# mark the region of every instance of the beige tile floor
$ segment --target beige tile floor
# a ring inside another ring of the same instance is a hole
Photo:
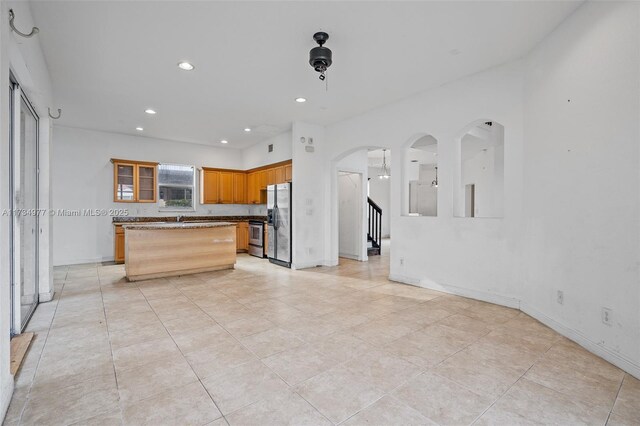
[[[40,305],[27,328],[37,334],[16,381],[16,390],[4,424],[86,424],[294,425],[356,424],[493,425],[549,424],[640,425],[640,382],[518,311],[387,281],[388,256],[373,257],[368,264],[344,260],[339,267],[294,272],[243,254],[235,270],[127,284],[121,266],[83,265],[55,268],[56,300]]]

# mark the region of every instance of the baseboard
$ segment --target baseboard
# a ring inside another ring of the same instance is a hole
[[[420,280],[399,274],[390,274],[388,278],[389,278],[389,280],[406,284],[414,285],[415,286],[419,286],[420,282]]]
[[[313,268],[320,266],[322,266],[323,262],[321,261],[313,261],[309,262],[292,264],[291,268],[295,270]]]
[[[600,357],[623,370],[636,378],[640,379],[640,365],[622,355],[594,342],[580,332],[564,325],[548,316],[530,305],[516,298],[447,285],[443,285],[427,279],[418,279],[392,273],[389,277],[390,280],[413,285],[450,294],[466,297],[516,309],[521,311],[544,324],[565,337],[573,341],[586,349],[590,352]]]
[[[520,309],[521,302],[519,299],[507,296],[481,291],[463,288],[450,285],[443,285],[427,279],[421,279],[418,285],[425,288],[459,296],[470,298],[486,302],[500,305],[516,309]]]
[[[52,300],[54,296],[54,291],[52,288],[50,291],[42,293],[39,293],[39,302],[42,303],[48,302]]]
[[[339,257],[345,258],[358,261],[362,261],[361,257],[357,255],[339,253]]]
[[[640,379],[640,365],[622,355],[596,343],[580,332],[564,325],[538,310],[527,303],[521,302],[520,310],[530,316],[583,347],[589,351],[625,371],[636,378]]]
[[[9,376],[9,377],[5,384],[4,382],[0,391],[0,398],[1,396],[0,405],[0,419],[4,420],[10,403],[13,395],[14,383],[13,376]],[[7,375],[9,370],[7,365]]]
[[[108,256],[106,257],[87,258],[77,259],[72,259],[57,261],[53,263],[54,267],[58,266],[81,265],[81,264],[94,263],[110,262],[114,261],[114,256]]]

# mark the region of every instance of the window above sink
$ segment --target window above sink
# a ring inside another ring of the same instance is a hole
[[[187,165],[167,164],[159,164],[158,169],[158,177],[159,209],[162,211],[195,211],[195,203],[194,199],[195,187],[195,167]]]

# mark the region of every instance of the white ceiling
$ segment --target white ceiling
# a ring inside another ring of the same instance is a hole
[[[63,108],[63,117],[57,124],[139,135],[134,128],[142,125],[146,136],[220,146],[219,139],[229,139],[228,147],[242,148],[254,144],[269,135],[289,128],[292,121],[300,120],[327,125],[441,84],[522,56],[578,7],[579,1],[443,2],[334,2],[92,1],[33,1],[32,10],[51,75],[57,104]],[[311,35],[321,29],[331,34],[327,46],[333,50],[334,62],[328,73],[329,92],[308,63],[308,51],[315,45]],[[178,61],[187,59],[196,65],[196,71],[184,72],[175,67]],[[264,126],[261,132],[244,133],[245,126]],[[159,111],[152,117],[143,112],[149,106]],[[293,101],[299,95],[309,99],[304,105]]]

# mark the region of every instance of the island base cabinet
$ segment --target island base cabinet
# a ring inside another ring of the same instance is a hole
[[[163,277],[191,274],[233,268],[236,262],[236,227],[233,223],[226,226],[220,226],[209,228],[171,229],[128,229],[125,247],[125,267],[127,279],[133,281]]]

